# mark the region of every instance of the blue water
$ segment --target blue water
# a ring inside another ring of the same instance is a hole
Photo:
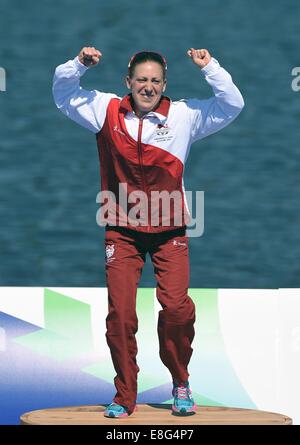
[[[7,71],[7,91],[0,94],[0,285],[57,286],[105,286],[103,260],[103,230],[97,226],[95,219],[97,208],[96,195],[99,190],[99,171],[97,150],[94,135],[66,118],[55,108],[50,90],[55,66],[75,56],[83,46],[96,46],[104,54],[101,66],[91,69],[82,80],[82,86],[123,95],[127,93],[123,80],[129,58],[136,50],[151,49],[163,52],[168,59],[168,95],[174,99],[209,96],[212,92],[185,53],[190,46],[208,49],[230,73],[243,94],[246,105],[238,119],[227,128],[193,145],[186,168],[185,184],[187,190],[205,190],[205,234],[191,240],[191,287],[300,287],[300,184],[299,177],[300,155],[300,94],[291,89],[291,68],[300,65],[300,43],[299,36],[300,4],[297,0],[283,2],[230,0],[188,1],[171,0],[146,2],[62,0],[58,2],[0,0],[0,65]],[[141,286],[151,286],[155,284],[149,259],[142,276]]]

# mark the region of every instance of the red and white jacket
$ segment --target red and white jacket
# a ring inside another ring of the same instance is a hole
[[[137,117],[132,107],[130,94],[122,98],[114,94],[100,92],[96,90],[89,91],[80,87],[80,78],[88,68],[81,64],[77,57],[56,68],[53,81],[53,94],[56,105],[66,116],[95,133],[99,152],[101,175],[101,190],[112,192],[116,198],[115,208],[117,219],[109,224],[125,226],[143,232],[159,232],[176,228],[187,224],[189,212],[186,203],[183,180],[184,165],[192,143],[209,135],[223,128],[236,118],[244,106],[244,102],[240,92],[234,84],[230,75],[214,58],[200,71],[213,90],[214,96],[208,99],[192,99],[173,101],[163,95],[158,107],[141,118]],[[178,210],[171,199],[171,215],[164,215],[160,202],[151,198],[161,191],[174,192],[182,197],[180,211],[182,218],[178,218]],[[143,196],[148,197],[146,213],[141,216],[141,224],[133,223],[129,216],[136,204],[141,201],[140,192],[144,192]],[[134,196],[139,198],[139,201],[133,201]]]

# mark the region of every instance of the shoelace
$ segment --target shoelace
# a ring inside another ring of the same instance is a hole
[[[190,394],[190,392],[189,388],[180,386],[175,388],[176,394],[176,396],[180,399],[184,399],[189,398]]]

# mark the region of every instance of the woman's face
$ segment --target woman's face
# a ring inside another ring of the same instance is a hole
[[[154,109],[159,102],[163,92],[165,91],[166,85],[166,80],[163,79],[163,69],[159,63],[152,61],[146,61],[135,66],[133,76],[131,79],[128,75],[126,81],[127,86],[131,91],[135,106],[135,112],[140,117]]]

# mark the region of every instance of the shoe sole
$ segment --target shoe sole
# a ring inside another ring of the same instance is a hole
[[[128,417],[128,413],[126,413],[115,415],[114,413],[110,412],[107,414],[104,413],[104,416],[110,418],[121,418]]]
[[[125,413],[115,415],[113,412],[107,412],[109,413],[104,412],[103,416],[110,418],[124,418],[129,416],[129,414],[127,412]],[[134,413],[136,410],[137,412],[137,407],[136,405],[133,411],[130,415]]]
[[[179,409],[174,405],[172,405],[172,414],[176,416],[190,416],[196,414],[196,404],[193,404],[195,405],[191,408],[186,409],[184,408]]]

